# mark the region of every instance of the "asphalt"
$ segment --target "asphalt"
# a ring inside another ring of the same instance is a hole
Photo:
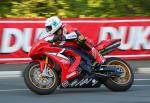
[[[128,91],[124,92],[113,92],[109,90],[104,86],[103,86],[99,88],[88,89],[90,88],[82,89],[58,89],[53,93],[49,95],[38,95],[32,92],[28,89],[24,83],[23,78],[24,77],[4,78],[0,78],[0,103],[43,103],[150,103],[150,74],[135,74],[135,81],[133,85]]]
[[[149,68],[150,66],[148,65],[150,65],[149,61],[145,61],[141,62],[138,61],[134,62],[130,61],[129,64],[132,65],[133,71],[134,69],[135,81],[133,85],[128,91],[124,92],[113,92],[109,90],[103,85],[99,88],[95,88],[89,89],[90,88],[71,89],[61,89],[57,88],[57,90],[53,93],[49,95],[38,95],[32,92],[27,88],[25,84],[22,76],[13,76],[9,77],[9,76],[4,77],[0,77],[0,103],[150,103],[150,74],[149,72],[143,73],[139,73],[137,68]],[[1,64],[0,67],[0,72],[7,72],[20,71],[22,72],[28,64],[21,64],[17,63],[19,64]]]

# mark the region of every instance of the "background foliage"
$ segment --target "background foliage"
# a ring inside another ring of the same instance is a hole
[[[25,17],[29,18],[34,17],[48,17],[53,15],[57,15],[61,17],[67,18],[68,17],[120,17],[139,16],[150,16],[150,0],[0,0],[0,17]]]

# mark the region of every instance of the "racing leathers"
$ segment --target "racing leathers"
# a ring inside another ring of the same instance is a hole
[[[85,37],[74,28],[71,26],[67,24],[63,24],[62,26],[63,34],[61,35],[54,35],[53,40],[52,38],[51,42],[55,42],[56,45],[60,45],[63,46],[61,45],[68,47],[66,46],[71,46],[76,48],[80,47],[82,47],[78,49],[80,49],[83,48],[86,52],[93,56],[95,60],[98,64],[102,64],[104,62],[105,58],[101,55],[99,53],[94,47],[94,45],[91,40],[86,37]]]

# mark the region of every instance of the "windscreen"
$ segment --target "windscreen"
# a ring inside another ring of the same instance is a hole
[[[54,35],[52,34],[47,33],[46,29],[45,30],[44,28],[38,36],[37,40],[41,40],[42,39],[46,41],[49,41],[53,39]]]

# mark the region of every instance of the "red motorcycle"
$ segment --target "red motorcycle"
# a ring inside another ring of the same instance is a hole
[[[43,39],[39,39],[32,47],[29,53],[29,55],[32,59],[32,60],[26,68],[24,72],[24,80],[28,88],[32,91],[38,94],[45,95],[49,94],[55,91],[57,87],[62,88],[98,88],[103,84],[108,88],[113,91],[125,91],[129,89],[132,85],[134,80],[134,76],[132,71],[130,67],[126,62],[119,58],[114,57],[108,58],[106,58],[106,61],[101,65],[100,66],[95,64],[95,60],[92,57],[92,56],[86,53],[85,54],[88,59],[88,63],[83,57],[80,53],[76,52],[77,51],[75,48],[71,49],[67,47],[56,46],[52,43],[48,42]],[[95,47],[99,52],[103,56],[108,54],[114,51],[119,45],[120,47],[120,39],[116,39],[114,40],[105,40],[95,46]],[[92,70],[92,74],[88,74],[86,70],[88,64],[89,65],[91,66],[90,70]],[[77,62],[73,65],[71,65],[75,62]]]

